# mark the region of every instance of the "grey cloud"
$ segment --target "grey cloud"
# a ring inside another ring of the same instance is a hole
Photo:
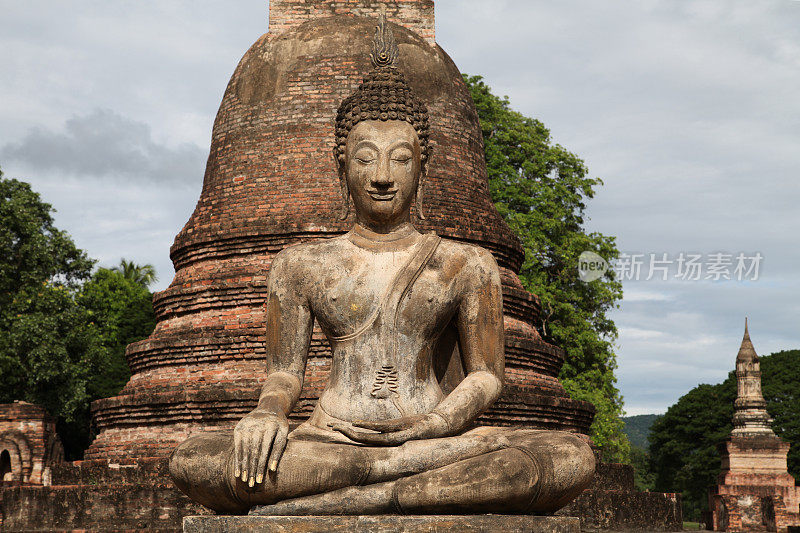
[[[650,281],[626,282],[625,289],[634,297],[623,301],[621,309],[614,312],[612,316],[620,330],[618,379],[621,389],[626,397],[626,403],[638,412],[663,410],[698,383],[717,383],[723,380],[732,369],[742,336],[745,316],[750,318],[750,331],[757,353],[764,355],[784,349],[798,348],[796,324],[800,311],[797,295],[800,291],[800,279],[783,279],[777,276],[765,276],[754,282],[721,281],[715,282]]]
[[[18,142],[7,143],[0,148],[0,161],[14,163],[35,171],[43,171],[51,174],[62,173],[73,176],[82,177],[129,179],[168,183],[194,183],[202,179],[205,155],[203,150],[195,144],[184,143],[174,147],[164,146],[153,139],[150,126],[144,123],[129,119],[110,110],[97,109],[86,115],[74,116],[66,121],[62,131],[55,131],[41,127],[34,128]]]

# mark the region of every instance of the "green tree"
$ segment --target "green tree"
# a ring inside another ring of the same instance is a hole
[[[149,265],[142,266],[123,260],[119,272],[101,268],[91,275],[93,263],[66,233],[55,228],[50,205],[43,202],[27,183],[4,178],[0,171],[0,403],[23,400],[40,405],[56,418],[58,431],[69,459],[78,459],[90,441],[90,401],[116,394],[130,376],[124,356],[125,345],[148,336],[155,323],[148,283],[155,281],[155,270]]]
[[[649,452],[649,437],[652,425],[661,415],[646,414],[623,417],[624,430],[631,444],[631,464],[634,468],[634,481],[636,489],[642,491],[655,491],[655,475],[651,469],[651,460]]]
[[[653,424],[650,435],[650,449],[652,470],[655,476],[655,486],[657,490],[668,492],[681,492],[683,496],[684,517],[688,520],[699,521],[701,510],[706,509],[707,489],[713,484],[720,467],[717,446],[729,436],[735,396],[735,384],[729,380],[720,385],[701,384],[682,397],[660,418]]]
[[[483,134],[490,192],[498,210],[521,240],[526,255],[519,277],[525,287],[540,298],[544,312],[540,329],[545,339],[563,348],[568,355],[560,376],[572,398],[589,401],[595,405],[596,413],[591,435],[606,460],[629,461],[630,445],[623,432],[621,395],[616,387],[616,360],[612,345],[617,336],[616,326],[607,314],[621,299],[622,287],[609,270],[600,280],[586,283],[578,279],[578,258],[583,251],[593,251],[610,262],[620,256],[614,238],[585,229],[586,201],[594,196],[595,190],[603,181],[588,177],[588,169],[580,158],[552,141],[549,130],[539,121],[512,110],[508,99],[495,96],[480,77],[463,75],[477,108]]]
[[[20,293],[51,281],[58,286],[72,290],[90,275],[93,263],[84,252],[76,247],[67,233],[54,228],[52,215],[53,209],[49,204],[42,202],[40,196],[32,190],[29,184],[17,180],[4,178],[0,170],[0,319],[6,321],[14,314],[8,312],[13,306],[14,301]]]
[[[105,354],[100,343],[98,330],[89,319],[86,311],[75,302],[74,296],[80,285],[90,274],[93,262],[74,244],[69,235],[54,226],[51,207],[24,182],[4,178],[0,171],[0,402],[23,400],[41,405],[58,420],[59,428],[66,436],[65,448],[70,452],[70,437],[79,427],[88,423],[88,403],[92,399],[87,389],[89,381],[102,364]]]
[[[120,266],[112,267],[110,270],[120,273],[126,279],[141,285],[146,288],[158,280],[155,269],[152,265],[148,264],[142,265],[138,265],[123,258],[120,262]]]
[[[649,436],[652,425],[660,416],[656,414],[645,414],[628,416],[622,418],[624,425],[624,430],[630,442],[632,447],[638,447],[643,450],[649,449]]]
[[[698,520],[702,511],[708,509],[707,492],[715,483],[721,467],[718,447],[729,438],[732,427],[733,405],[736,395],[736,378],[732,371],[725,381],[716,385],[701,384],[690,391],[669,408],[666,413],[653,424],[650,436],[651,467],[654,474],[656,490],[683,493],[684,517],[691,520]],[[800,350],[780,351],[760,358],[763,392],[770,415],[774,418],[773,427],[774,432],[791,445],[788,459],[789,471],[796,479],[800,479],[800,421],[797,416],[800,407]]]
[[[125,349],[127,345],[147,337],[152,331],[155,325],[155,317],[152,305],[152,295],[147,288],[145,279],[141,276],[128,277],[121,270],[99,268],[83,286],[77,296],[77,301],[87,312],[89,318],[97,327],[100,334],[100,341],[107,354],[104,366],[99,373],[90,380],[88,390],[93,399],[116,395],[129,379],[130,373],[125,356]],[[153,266],[145,265],[148,270],[154,274]],[[122,261],[134,266],[133,271],[144,268]]]
[[[631,464],[634,469],[634,480],[635,488],[640,491],[653,491],[655,488],[655,474],[651,471],[650,466],[651,459],[648,452],[636,446],[631,446]]]

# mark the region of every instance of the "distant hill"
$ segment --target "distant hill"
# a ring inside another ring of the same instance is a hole
[[[624,423],[624,431],[628,437],[632,445],[646,451],[649,447],[648,437],[652,424],[662,415],[650,414],[646,414],[620,418]]]

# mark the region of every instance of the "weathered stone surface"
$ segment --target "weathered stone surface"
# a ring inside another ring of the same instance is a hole
[[[40,487],[26,486],[6,488],[1,491],[3,516],[1,525],[3,531],[68,531],[77,529],[95,531],[143,530],[150,531],[179,531],[180,518],[188,514],[198,514],[206,511],[172,488],[159,488],[129,485],[117,485],[89,486],[85,485]]]
[[[132,530],[161,531],[180,531],[183,516],[209,513],[201,506],[194,503],[175,488],[168,475],[165,457],[124,461],[110,464],[102,460],[67,462],[54,465],[52,472],[52,486],[0,486],[0,531],[59,531],[70,530],[107,531]]]
[[[384,515],[382,516],[340,517],[329,516],[321,517],[234,517],[228,516],[206,517],[184,517],[184,533],[221,533],[225,532],[240,533],[260,532],[285,533],[476,533],[578,533],[580,529],[578,518],[506,515],[432,516],[406,516]]]
[[[596,475],[591,485],[574,500],[558,511],[557,515],[580,517],[581,531],[680,531],[682,527],[682,511],[680,494],[644,492],[636,491],[634,483],[634,471],[631,465],[600,462],[597,466]]]
[[[679,531],[683,528],[680,494],[664,493],[593,489],[587,489],[557,514],[561,515],[579,517],[582,531],[640,531],[644,532],[667,531]]]
[[[634,471],[633,467],[628,464],[598,462],[595,472],[595,476],[592,483],[588,488],[591,489],[604,490],[631,491],[635,490]]]
[[[375,19],[380,13],[380,9],[384,8],[388,20],[402,25],[422,37],[432,45],[435,45],[435,17],[433,0],[401,0],[386,2],[366,2],[362,0],[271,0],[269,6],[269,33],[283,33],[288,29],[313,19],[338,14],[348,14]]]

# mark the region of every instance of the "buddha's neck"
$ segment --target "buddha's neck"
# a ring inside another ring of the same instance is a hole
[[[411,223],[404,223],[390,232],[386,233],[378,233],[369,229],[357,222],[347,236],[352,243],[360,247],[365,248],[371,251],[396,251],[404,249],[416,243],[417,239],[420,234]]]

